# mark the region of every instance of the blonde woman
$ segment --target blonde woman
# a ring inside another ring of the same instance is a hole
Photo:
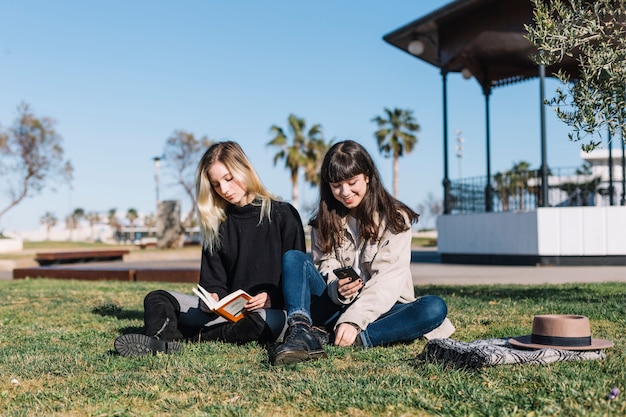
[[[284,302],[282,292],[282,255],[289,250],[306,251],[304,232],[299,214],[293,206],[274,197],[263,185],[247,156],[237,142],[227,141],[214,144],[205,152],[198,166],[196,178],[197,210],[203,237],[203,246],[199,284],[217,300],[240,288],[254,297],[245,306],[246,314],[242,320],[232,323],[215,315],[194,295],[162,290],[150,292],[144,299],[144,334],[126,334],[116,338],[115,347],[122,356],[139,356],[158,352],[169,353],[179,351],[182,347],[181,340],[194,341],[221,341],[240,344],[252,341],[273,342],[280,336],[285,326]]]

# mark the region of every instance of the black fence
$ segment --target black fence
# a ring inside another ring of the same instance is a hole
[[[580,168],[559,168],[550,170],[548,177],[548,199],[547,204],[541,204],[541,197],[542,179],[540,170],[510,171],[493,175],[490,184],[491,190],[487,189],[487,177],[472,177],[451,181],[449,199],[449,214],[455,214],[487,212],[487,196],[491,196],[491,212],[522,211],[529,211],[541,207],[594,206],[625,205],[623,180],[610,182],[599,176],[595,176],[588,172],[581,172]]]

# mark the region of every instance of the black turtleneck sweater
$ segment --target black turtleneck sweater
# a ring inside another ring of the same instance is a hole
[[[282,308],[284,304],[282,292],[282,255],[287,251],[293,249],[306,252],[304,232],[301,220],[297,211],[291,204],[284,202],[272,201],[271,212],[271,221],[266,218],[259,224],[261,205],[251,204],[241,207],[232,205],[228,208],[226,220],[220,225],[221,248],[211,253],[205,248],[202,253],[200,284],[209,292],[216,293],[221,298],[238,289],[242,289],[253,295],[266,291],[270,296],[272,308]]]

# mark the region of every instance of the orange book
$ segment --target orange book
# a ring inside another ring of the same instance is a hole
[[[246,292],[240,289],[232,293],[217,301],[205,289],[198,285],[198,287],[193,289],[193,291],[204,303],[210,310],[232,322],[236,322],[244,317],[244,308],[247,303],[252,297]]]

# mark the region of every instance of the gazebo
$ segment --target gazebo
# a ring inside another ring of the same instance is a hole
[[[538,264],[626,264],[626,236],[617,230],[626,230],[626,207],[550,207],[548,190],[549,184],[549,171],[546,152],[545,108],[543,104],[545,77],[553,76],[559,69],[576,78],[579,70],[576,60],[569,59],[549,68],[536,64],[531,57],[539,52],[526,38],[525,25],[533,24],[533,6],[530,0],[456,0],[383,36],[385,41],[407,53],[438,68],[442,79],[443,144],[444,166],[443,178],[444,214],[438,218],[438,247],[443,262]],[[490,149],[491,144],[489,99],[493,89],[538,76],[540,84],[538,102],[540,125],[541,164],[537,181],[537,209],[532,211],[494,213]],[[478,81],[484,95],[485,119],[486,184],[484,188],[484,213],[456,215],[450,214],[453,203],[448,166],[447,75],[455,72]]]

